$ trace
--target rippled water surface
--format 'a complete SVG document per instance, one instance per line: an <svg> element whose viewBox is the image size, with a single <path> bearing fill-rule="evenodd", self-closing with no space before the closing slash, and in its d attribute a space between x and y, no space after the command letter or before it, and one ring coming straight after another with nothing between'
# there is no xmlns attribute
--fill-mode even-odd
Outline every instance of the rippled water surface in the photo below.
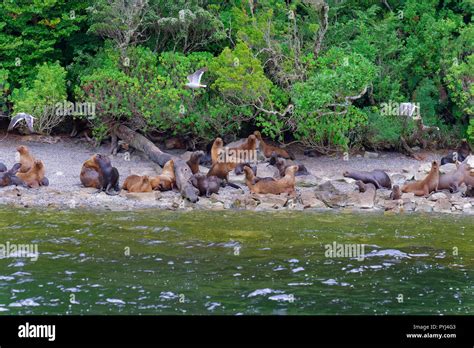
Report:
<svg viewBox="0 0 474 348"><path fill-rule="evenodd" d="M474 217L364 214L288 212L282 213L225 212L175 212L163 211L98 213L79 211L18 210L0 209L0 246L9 243L38 245L39 257L35 262L33 255L0 255L0 314L299 314L474 314ZM363 244L365 256L362 261L349 257L326 257L326 245L335 243Z"/></svg>

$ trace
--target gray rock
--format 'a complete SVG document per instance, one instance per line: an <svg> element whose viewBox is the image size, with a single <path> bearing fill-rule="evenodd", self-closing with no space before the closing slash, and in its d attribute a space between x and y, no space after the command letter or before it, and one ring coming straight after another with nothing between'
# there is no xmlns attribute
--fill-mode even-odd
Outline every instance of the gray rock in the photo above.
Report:
<svg viewBox="0 0 474 348"><path fill-rule="evenodd" d="M417 203L415 210L417 212L424 212L428 213L432 211L433 209L434 203L430 202L422 202L418 204Z"/></svg>
<svg viewBox="0 0 474 348"><path fill-rule="evenodd" d="M437 200L435 206L434 204L433 211L435 212L446 213L450 213L451 211L452 205L450 201L448 199L444 198L441 198Z"/></svg>
<svg viewBox="0 0 474 348"><path fill-rule="evenodd" d="M440 173L444 174L453 172L457 170L456 164L452 163L448 163L439 167L439 169Z"/></svg>
<svg viewBox="0 0 474 348"><path fill-rule="evenodd" d="M441 192L437 192L428 197L430 201L437 201L441 199L447 200L447 195L445 193Z"/></svg>

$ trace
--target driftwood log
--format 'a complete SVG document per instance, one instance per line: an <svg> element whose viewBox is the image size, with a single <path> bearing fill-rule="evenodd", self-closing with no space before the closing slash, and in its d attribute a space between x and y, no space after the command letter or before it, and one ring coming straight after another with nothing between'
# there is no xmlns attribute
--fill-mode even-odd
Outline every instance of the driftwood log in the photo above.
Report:
<svg viewBox="0 0 474 348"><path fill-rule="evenodd" d="M187 199L193 203L198 201L198 191L189 181L192 175L191 170L184 160L178 157L166 153L162 151L144 136L123 125L114 128L115 137L116 136L124 141L134 148L146 154L150 160L156 163L162 167L171 159L174 161L174 167L176 178L176 184L183 198Z"/></svg>

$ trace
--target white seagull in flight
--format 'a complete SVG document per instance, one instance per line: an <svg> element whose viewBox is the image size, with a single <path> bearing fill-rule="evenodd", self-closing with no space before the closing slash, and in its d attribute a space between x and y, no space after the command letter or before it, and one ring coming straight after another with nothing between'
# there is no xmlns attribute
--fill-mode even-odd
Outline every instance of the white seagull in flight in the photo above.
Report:
<svg viewBox="0 0 474 348"><path fill-rule="evenodd" d="M198 70L194 73L190 75L186 76L189 81L186 85L188 87L192 89L202 88L206 88L207 86L200 83L202 75L205 74L203 73L209 70L205 67Z"/></svg>
<svg viewBox="0 0 474 348"><path fill-rule="evenodd" d="M33 127L33 123L36 118L31 115L24 113L18 113L16 116L11 119L8 129L8 131L11 131L21 120L25 120L27 126L29 130L33 133L34 131Z"/></svg>

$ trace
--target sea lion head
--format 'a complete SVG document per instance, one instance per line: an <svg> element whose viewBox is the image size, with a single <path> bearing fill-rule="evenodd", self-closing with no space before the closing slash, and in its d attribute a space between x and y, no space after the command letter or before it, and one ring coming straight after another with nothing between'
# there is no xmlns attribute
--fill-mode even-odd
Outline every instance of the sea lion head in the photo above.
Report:
<svg viewBox="0 0 474 348"><path fill-rule="evenodd" d="M150 179L149 176L145 175L142 177L142 180L144 184L148 184L150 183Z"/></svg>
<svg viewBox="0 0 474 348"><path fill-rule="evenodd" d="M433 161L432 164L432 169L439 169L439 165L437 161Z"/></svg>
<svg viewBox="0 0 474 348"><path fill-rule="evenodd" d="M22 145L17 147L17 151L21 154L25 154L28 153L28 148L25 146Z"/></svg>
<svg viewBox="0 0 474 348"><path fill-rule="evenodd" d="M214 142L214 145L220 147L224 146L223 145L223 141L222 138L218 137L217 137Z"/></svg>
<svg viewBox="0 0 474 348"><path fill-rule="evenodd" d="M252 147L255 143L256 144L257 139L255 135L252 134L248 136L248 144L252 145Z"/></svg>
<svg viewBox="0 0 474 348"><path fill-rule="evenodd" d="M248 166L244 166L243 170L244 170L246 178L246 179L251 180L254 176L252 169Z"/></svg>
<svg viewBox="0 0 474 348"><path fill-rule="evenodd" d="M349 175L349 171L344 171L343 174L344 177L348 177Z"/></svg>
<svg viewBox="0 0 474 348"><path fill-rule="evenodd" d="M291 175L295 176L293 175L298 171L298 167L297 165L294 165L287 167L285 171L285 175Z"/></svg>
<svg viewBox="0 0 474 348"><path fill-rule="evenodd" d="M262 138L261 133L258 131L254 131L254 136L260 141Z"/></svg>

